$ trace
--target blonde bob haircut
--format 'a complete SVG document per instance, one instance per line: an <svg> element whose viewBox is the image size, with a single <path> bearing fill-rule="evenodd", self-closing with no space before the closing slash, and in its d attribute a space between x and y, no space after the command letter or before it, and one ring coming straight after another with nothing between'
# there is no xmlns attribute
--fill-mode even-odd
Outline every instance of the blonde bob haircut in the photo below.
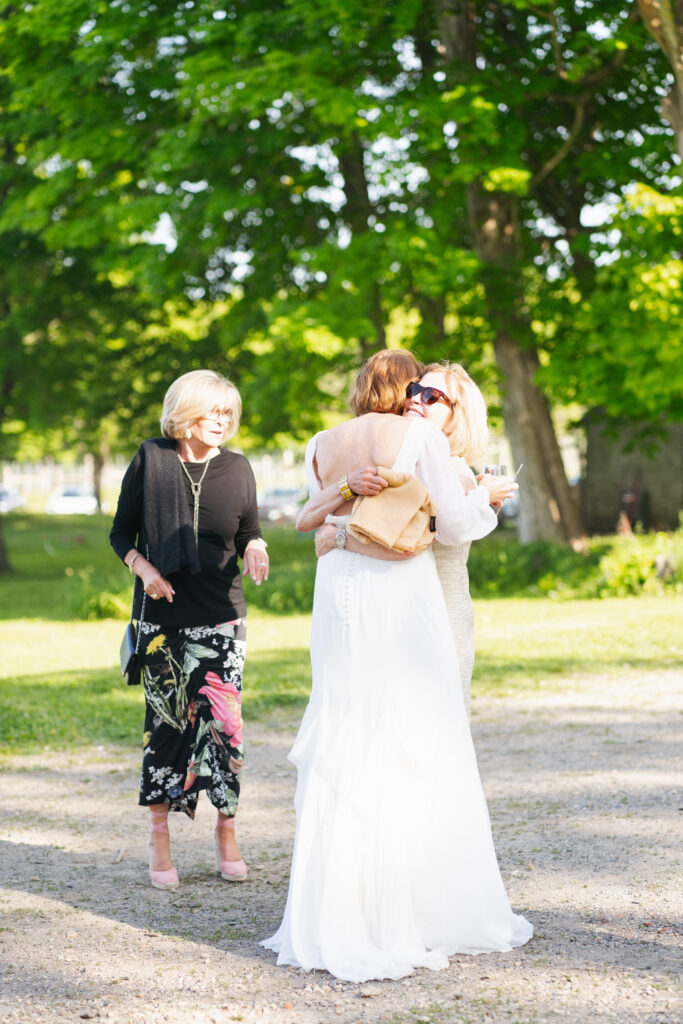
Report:
<svg viewBox="0 0 683 1024"><path fill-rule="evenodd" d="M238 390L228 379L211 370L195 370L183 374L172 383L165 395L160 422L163 436L170 439L184 438L186 430L204 416L216 410L225 411L229 413L224 440L228 440L236 434L239 427L242 405Z"/></svg>
<svg viewBox="0 0 683 1024"><path fill-rule="evenodd" d="M423 374L432 372L443 374L446 379L446 390L454 405L451 416L446 422L443 429L449 441L452 454L463 457L469 465L478 465L484 461L488 440L487 410L484 398L478 386L459 363L431 363L424 368Z"/></svg>
<svg viewBox="0 0 683 1024"><path fill-rule="evenodd" d="M352 412L357 416L372 412L402 414L406 396L406 388L410 382L418 380L424 371L421 363L408 351L384 349L369 358L360 370L354 383L349 401Z"/></svg>

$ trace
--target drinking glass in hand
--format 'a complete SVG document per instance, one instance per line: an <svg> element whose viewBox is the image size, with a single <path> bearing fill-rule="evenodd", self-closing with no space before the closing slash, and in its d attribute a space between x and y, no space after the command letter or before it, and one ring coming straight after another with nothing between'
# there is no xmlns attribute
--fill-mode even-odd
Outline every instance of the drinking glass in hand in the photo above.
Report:
<svg viewBox="0 0 683 1024"><path fill-rule="evenodd" d="M484 473L489 474L495 476L507 476L507 466L504 464L490 464L484 466Z"/></svg>

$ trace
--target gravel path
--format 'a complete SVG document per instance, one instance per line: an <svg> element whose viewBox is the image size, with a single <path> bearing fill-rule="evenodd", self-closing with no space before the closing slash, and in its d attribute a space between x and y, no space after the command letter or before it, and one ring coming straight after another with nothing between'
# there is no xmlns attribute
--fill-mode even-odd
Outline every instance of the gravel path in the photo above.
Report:
<svg viewBox="0 0 683 1024"><path fill-rule="evenodd" d="M445 972L418 971L404 981L361 984L339 983L325 973L275 967L273 955L256 944L277 926L284 904L294 825L294 773L285 759L297 725L293 717L247 725L249 767L245 774L239 836L252 876L243 886L221 882L211 868L212 811L203 800L194 824L178 814L172 821L174 856L182 881L178 893L160 893L148 885L145 867L145 819L136 805L138 754L110 747L5 760L0 771L0 948L3 976L0 992L0 1019L8 1024L64 1024L92 1018L118 1024L222 1024L232 1021L259 1022L409 1024L455 1022L571 1022L575 1024L672 1024L683 1016L679 989L681 894L676 888L681 812L679 732L682 678L671 670L646 676L633 670L620 679L564 680L562 687L503 699L475 698L473 728L501 866L513 906L532 919L537 933L528 947L505 954L455 957Z"/></svg>

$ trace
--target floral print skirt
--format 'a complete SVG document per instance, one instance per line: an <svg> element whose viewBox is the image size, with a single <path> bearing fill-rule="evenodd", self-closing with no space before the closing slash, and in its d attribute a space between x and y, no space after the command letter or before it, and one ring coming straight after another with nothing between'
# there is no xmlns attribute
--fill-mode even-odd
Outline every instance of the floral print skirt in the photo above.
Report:
<svg viewBox="0 0 683 1024"><path fill-rule="evenodd" d="M147 622L142 623L140 642L145 698L145 718L140 797L140 805L169 803L171 810L184 811L193 819L199 792L205 789L212 804L226 816L233 817L237 809L240 788L239 777L243 759L241 702L242 678L246 644L246 619L237 620L212 626L169 628Z"/></svg>

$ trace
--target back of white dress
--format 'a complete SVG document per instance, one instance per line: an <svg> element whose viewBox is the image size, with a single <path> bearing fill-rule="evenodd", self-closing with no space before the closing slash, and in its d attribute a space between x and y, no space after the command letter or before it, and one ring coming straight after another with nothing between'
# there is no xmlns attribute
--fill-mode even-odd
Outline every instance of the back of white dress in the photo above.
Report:
<svg viewBox="0 0 683 1024"><path fill-rule="evenodd" d="M311 638L313 683L310 701L290 757L299 773L296 797L297 827L287 906L279 931L264 944L278 952L278 963L325 969L342 979L399 978L419 966L446 967L448 954L506 950L529 940L532 925L511 911L498 868L459 681L456 652L431 551L402 562L387 562L337 549L318 561ZM407 432L393 468L415 473L448 500L442 484L434 480L431 433L418 424ZM308 451L312 482L312 453Z"/></svg>

